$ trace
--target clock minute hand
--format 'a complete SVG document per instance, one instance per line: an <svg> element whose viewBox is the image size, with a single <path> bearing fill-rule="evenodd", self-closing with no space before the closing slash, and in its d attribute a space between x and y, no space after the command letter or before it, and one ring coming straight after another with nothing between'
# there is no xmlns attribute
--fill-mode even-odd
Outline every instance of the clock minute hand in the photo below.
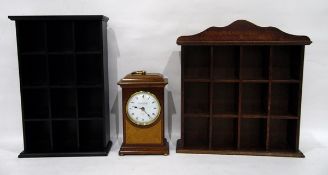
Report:
<svg viewBox="0 0 328 175"><path fill-rule="evenodd" d="M145 110L144 112L149 116L147 117L151 118L151 117Z"/></svg>

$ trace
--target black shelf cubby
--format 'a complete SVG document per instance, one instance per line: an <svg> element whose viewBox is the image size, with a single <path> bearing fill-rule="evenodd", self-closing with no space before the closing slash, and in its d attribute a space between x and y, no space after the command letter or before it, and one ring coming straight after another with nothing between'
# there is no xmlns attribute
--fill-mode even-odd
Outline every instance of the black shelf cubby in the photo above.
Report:
<svg viewBox="0 0 328 175"><path fill-rule="evenodd" d="M48 72L46 55L40 54L22 54L20 57L19 64L20 74L20 78L22 86L23 86L44 85L48 83L48 81L47 72Z"/></svg>
<svg viewBox="0 0 328 175"><path fill-rule="evenodd" d="M99 15L94 15L78 16L12 16L8 17L16 22L18 56L20 77L24 142L24 150L18 157L81 156L103 156L107 155L111 146L110 136L109 101L107 43L107 17Z"/></svg>
<svg viewBox="0 0 328 175"><path fill-rule="evenodd" d="M79 109L78 114L79 118L103 118L103 111L104 107L102 103L104 94L103 93L103 88L79 88L78 91L78 103Z"/></svg>
<svg viewBox="0 0 328 175"><path fill-rule="evenodd" d="M92 151L93 149L101 151L104 147L106 147L104 140L104 132L103 134L104 122L101 120L80 120L79 123L79 128L80 134L79 132L80 139L79 137L80 143L80 150L85 151Z"/></svg>
<svg viewBox="0 0 328 175"><path fill-rule="evenodd" d="M73 52L74 48L73 26L73 21L48 21L47 24L47 47L49 52Z"/></svg>
<svg viewBox="0 0 328 175"><path fill-rule="evenodd" d="M45 52L46 48L46 26L44 21L17 21L16 26L16 30L18 37L19 48L20 52L25 53Z"/></svg>
<svg viewBox="0 0 328 175"><path fill-rule="evenodd" d="M23 89L21 93L22 93L22 110L24 119L45 119L49 118L49 102L48 104L49 95L48 90L45 88L32 88L30 89Z"/></svg>
<svg viewBox="0 0 328 175"><path fill-rule="evenodd" d="M102 70L103 72L102 65L102 58L101 54L77 54L76 58L77 66L77 83L81 85L88 85L93 84L93 85L102 83Z"/></svg>
<svg viewBox="0 0 328 175"><path fill-rule="evenodd" d="M98 51L100 52L102 48L102 42L101 38L102 34L102 24L97 21L79 21L75 22L75 33L76 43L75 41L77 51L85 52L88 51ZM92 35L89 34L92 33Z"/></svg>
<svg viewBox="0 0 328 175"><path fill-rule="evenodd" d="M74 151L78 149L77 128L77 122L74 120L54 120L56 121L52 121L53 135L53 141L54 145L53 145L55 153L56 152L70 152Z"/></svg>
<svg viewBox="0 0 328 175"><path fill-rule="evenodd" d="M50 152L52 148L51 147L50 122L48 121L25 121L24 123L24 127L25 139L24 137L25 142L24 147L24 151L27 153L40 152L38 153Z"/></svg>
<svg viewBox="0 0 328 175"><path fill-rule="evenodd" d="M72 54L53 54L48 56L49 68L49 81L51 85L73 85L75 84L75 80L76 74L74 68L75 70L75 62L74 55Z"/></svg>
<svg viewBox="0 0 328 175"><path fill-rule="evenodd" d="M76 98L75 89L71 88L52 88L50 94L51 92L51 106L52 118L66 119L67 118L76 118L77 112Z"/></svg>

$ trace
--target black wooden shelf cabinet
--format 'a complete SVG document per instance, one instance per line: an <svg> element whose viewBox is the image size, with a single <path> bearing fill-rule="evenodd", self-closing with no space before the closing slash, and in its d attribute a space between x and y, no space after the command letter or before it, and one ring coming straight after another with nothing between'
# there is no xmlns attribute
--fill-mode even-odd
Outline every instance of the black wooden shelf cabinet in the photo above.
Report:
<svg viewBox="0 0 328 175"><path fill-rule="evenodd" d="M260 27L243 20L239 20L226 27L212 27L196 35L179 37L177 43L181 45L182 75L182 99L181 138L177 144L177 152L184 153L244 154L253 155L288 156L299 157L305 156L299 150L299 139L302 85L304 46L311 43L310 39L305 36L290 35L272 27Z"/></svg>
<svg viewBox="0 0 328 175"><path fill-rule="evenodd" d="M106 31L108 18L104 16L90 15L88 16L9 16L9 19L16 21L16 27L17 43L19 64L24 140L24 150L18 157L68 156L103 156L107 155L111 146L109 127L108 66L107 49L107 36Z"/></svg>

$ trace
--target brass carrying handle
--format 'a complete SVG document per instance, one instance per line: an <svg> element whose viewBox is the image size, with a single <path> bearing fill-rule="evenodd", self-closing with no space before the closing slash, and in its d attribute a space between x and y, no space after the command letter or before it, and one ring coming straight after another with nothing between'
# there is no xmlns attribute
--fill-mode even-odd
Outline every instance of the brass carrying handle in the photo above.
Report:
<svg viewBox="0 0 328 175"><path fill-rule="evenodd" d="M130 74L134 75L146 75L146 71L142 70L140 71L135 71Z"/></svg>

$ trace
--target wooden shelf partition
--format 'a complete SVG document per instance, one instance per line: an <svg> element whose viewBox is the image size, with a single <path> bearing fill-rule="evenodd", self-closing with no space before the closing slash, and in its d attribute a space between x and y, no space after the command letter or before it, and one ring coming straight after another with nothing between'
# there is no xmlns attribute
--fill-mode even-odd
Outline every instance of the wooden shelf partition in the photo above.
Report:
<svg viewBox="0 0 328 175"><path fill-rule="evenodd" d="M176 42L181 45L182 95L181 138L177 143L177 153L184 153L242 154L247 155L258 155L300 157L305 157L298 149L299 139L303 65L305 45L312 43L308 37L287 34L274 27L259 27L247 21L239 20L226 27L212 27L198 34L189 36L180 36Z"/></svg>
<svg viewBox="0 0 328 175"><path fill-rule="evenodd" d="M111 146L111 142L109 138L108 82L107 39L106 29L108 18L104 16L90 15L92 16L10 16L10 20L15 20L16 24L18 55L21 87L22 115L24 138L24 150L18 157L76 156L96 156L107 155Z"/></svg>

